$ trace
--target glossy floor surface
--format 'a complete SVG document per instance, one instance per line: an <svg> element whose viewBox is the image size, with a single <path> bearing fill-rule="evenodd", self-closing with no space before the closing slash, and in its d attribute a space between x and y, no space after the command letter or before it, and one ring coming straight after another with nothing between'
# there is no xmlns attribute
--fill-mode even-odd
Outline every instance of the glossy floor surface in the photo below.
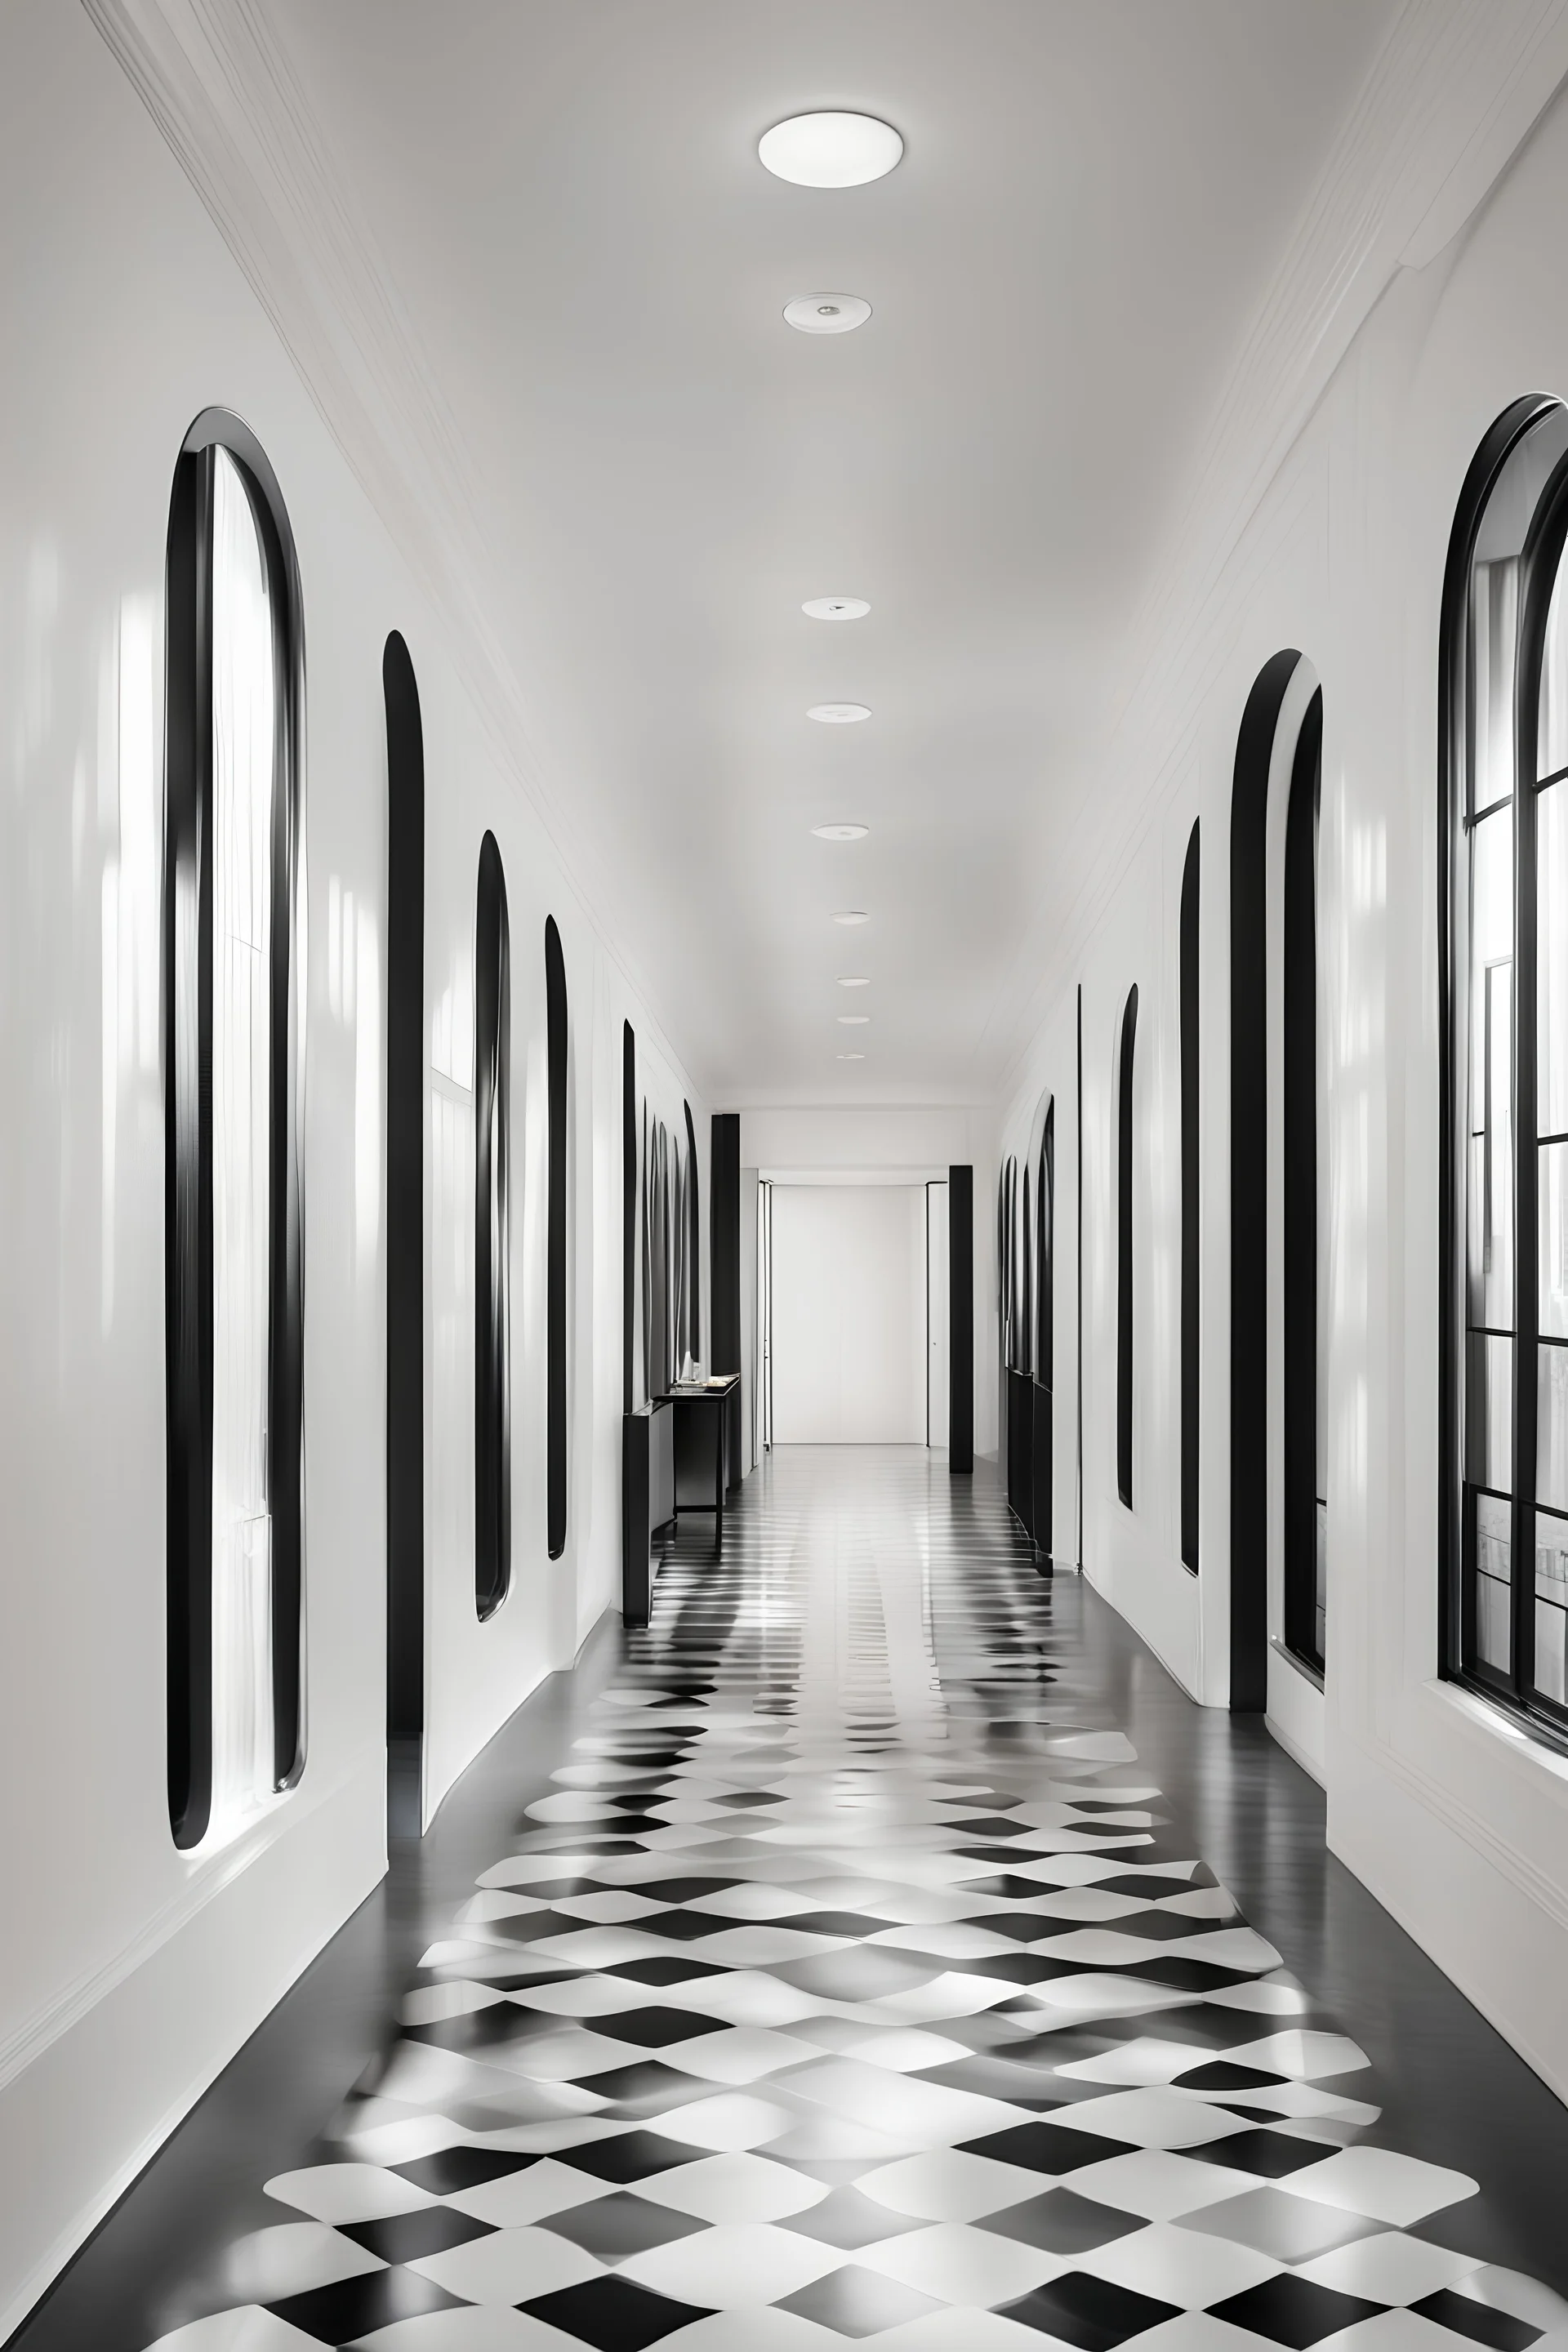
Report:
<svg viewBox="0 0 1568 2352"><path fill-rule="evenodd" d="M1041 1576L985 1467L961 1482L921 1448L784 1448L747 1484L716 1559L700 1528L676 1545L658 1584L653 1625L556 1686L485 1755L443 1815L145 2176L18 2342L256 2352L346 2345L395 2352L581 2352L581 2347L983 2352L1045 2346L1237 2352L1247 2347L1568 2347L1560 2220L1568 2122L1559 2105L1321 1848L1321 1800L1258 1727L1194 1709L1079 1578Z"/></svg>

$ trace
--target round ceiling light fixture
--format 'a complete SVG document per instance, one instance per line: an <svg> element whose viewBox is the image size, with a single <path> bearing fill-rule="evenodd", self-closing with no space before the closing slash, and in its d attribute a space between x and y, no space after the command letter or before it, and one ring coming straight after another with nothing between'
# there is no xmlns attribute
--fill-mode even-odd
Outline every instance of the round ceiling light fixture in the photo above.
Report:
<svg viewBox="0 0 1568 2352"><path fill-rule="evenodd" d="M847 333L864 324L872 315L871 305L863 299L845 293L812 293L791 300L785 307L783 315L791 327L810 334L829 335Z"/></svg>
<svg viewBox="0 0 1568 2352"><path fill-rule="evenodd" d="M831 842L856 842L868 836L869 829L866 824L856 823L835 823L818 825L811 829L816 837Z"/></svg>
<svg viewBox="0 0 1568 2352"><path fill-rule="evenodd" d="M865 1056L864 1052L855 1051L840 1052L836 1055L836 1059L842 1062L857 1062L864 1060Z"/></svg>
<svg viewBox="0 0 1568 2352"><path fill-rule="evenodd" d="M843 1014L837 1017L839 1025L868 1025L871 1016L864 1014Z"/></svg>
<svg viewBox="0 0 1568 2352"><path fill-rule="evenodd" d="M837 984L843 988L860 988L870 984L868 975L837 975Z"/></svg>
<svg viewBox="0 0 1568 2352"><path fill-rule="evenodd" d="M837 924L847 927L859 926L868 921L870 918L868 910L855 909L846 909L834 912L830 919Z"/></svg>
<svg viewBox="0 0 1568 2352"><path fill-rule="evenodd" d="M821 597L804 602L801 609L805 615L819 620L852 620L866 616L871 608L866 600L854 597Z"/></svg>
<svg viewBox="0 0 1568 2352"><path fill-rule="evenodd" d="M820 703L808 709L805 715L810 719L820 723L834 725L857 723L869 719L871 712L868 707L852 702Z"/></svg>
<svg viewBox="0 0 1568 2352"><path fill-rule="evenodd" d="M904 140L890 124L864 113L843 111L814 111L781 121L763 135L758 147L759 160L772 174L795 184L818 188L840 188L865 184L885 176L896 167L904 153Z"/></svg>

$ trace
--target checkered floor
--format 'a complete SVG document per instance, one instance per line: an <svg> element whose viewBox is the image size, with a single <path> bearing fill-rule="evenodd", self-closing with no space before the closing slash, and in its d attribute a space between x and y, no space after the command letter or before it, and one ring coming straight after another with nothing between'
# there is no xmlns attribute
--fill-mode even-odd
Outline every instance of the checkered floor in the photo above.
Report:
<svg viewBox="0 0 1568 2352"><path fill-rule="evenodd" d="M968 1510L933 1506L930 1458L910 1451L809 1479L779 1455L730 1517L719 1561L689 1534L658 1580L654 1617L542 1800L423 1961L386 2059L335 2119L316 2160L267 2182L280 2218L229 2250L236 2305L160 2338L159 2352L837 2352L865 2338L883 2352L1266 2351L1283 2346L1382 2352L1568 2347L1568 2305L1545 2286L1433 2242L1422 2224L1477 2193L1475 2180L1382 2144L1368 2063L1241 1916L1142 1774L1127 1737L1074 1701L1069 1639L1053 1630L1052 1595L989 1489Z"/></svg>

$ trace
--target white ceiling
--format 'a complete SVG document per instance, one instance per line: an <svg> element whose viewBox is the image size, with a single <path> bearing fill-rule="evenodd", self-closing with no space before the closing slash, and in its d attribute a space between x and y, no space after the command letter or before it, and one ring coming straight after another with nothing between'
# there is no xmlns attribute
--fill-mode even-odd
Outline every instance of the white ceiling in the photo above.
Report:
<svg viewBox="0 0 1568 2352"><path fill-rule="evenodd" d="M1018 956L1081 879L1079 812L1114 698L1131 612L1171 535L1205 424L1324 157L1389 26L1397 0L269 0L311 106L370 223L398 298L459 428L501 583L498 630L523 682L546 794L608 882L603 914L712 1102L973 1101L988 1097L1016 1040ZM885 116L908 142L900 169L873 186L828 193L777 182L755 160L759 134L782 116L826 105ZM865 295L875 316L853 335L805 337L780 319L791 297L822 289ZM802 600L832 593L869 598L871 616L847 625L806 620ZM816 726L805 706L847 698L871 705L868 724ZM829 847L808 828L841 817L869 824L868 841ZM874 919L850 932L827 919L847 905ZM841 971L872 976L853 996L834 985ZM870 1013L867 1029L838 1029L840 1010Z"/></svg>

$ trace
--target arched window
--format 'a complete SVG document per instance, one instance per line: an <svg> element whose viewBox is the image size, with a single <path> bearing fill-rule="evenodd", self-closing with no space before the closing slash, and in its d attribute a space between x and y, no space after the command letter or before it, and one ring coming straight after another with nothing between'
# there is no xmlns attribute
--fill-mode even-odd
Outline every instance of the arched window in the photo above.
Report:
<svg viewBox="0 0 1568 2352"><path fill-rule="evenodd" d="M478 883L475 982L475 1473L476 1476L475 1583L477 1611L481 1622L492 1615L508 1595L510 1569L510 942L506 887L499 845L489 831L481 843Z"/></svg>
<svg viewBox="0 0 1568 2352"><path fill-rule="evenodd" d="M1500 417L1470 467L1449 547L1441 651L1447 1055L1443 1406L1443 1547L1447 1573L1446 1667L1530 1715L1568 1724L1568 621L1561 583L1568 514L1568 415L1559 404L1532 397Z"/></svg>
<svg viewBox="0 0 1568 2352"><path fill-rule="evenodd" d="M1134 985L1128 993L1121 1026L1117 1079L1117 1215L1116 1437L1118 1496L1131 1509L1133 1498L1134 1310L1133 1173L1134 1164L1134 1066L1139 989Z"/></svg>
<svg viewBox="0 0 1568 2352"><path fill-rule="evenodd" d="M1194 821L1189 839L1182 881L1179 929L1180 1034L1181 1306L1180 1310L1181 1495L1181 1559L1190 1570L1198 1570L1200 1315L1201 1252L1200 1247L1199 1054L1200 1050L1199 942L1200 866L1199 824Z"/></svg>
<svg viewBox="0 0 1568 2352"><path fill-rule="evenodd" d="M548 1104L547 1293L547 1524L549 1557L559 1558L564 1549L567 1530L568 1474L567 1318L569 1051L567 990L560 936L553 919L547 917L544 936L547 1027Z"/></svg>
<svg viewBox="0 0 1568 2352"><path fill-rule="evenodd" d="M1054 1193L1055 1180L1054 1097L1047 1103L1038 1151L1036 1178L1035 1259L1033 1373L1037 1384L1048 1391L1054 1386Z"/></svg>
<svg viewBox="0 0 1568 2352"><path fill-rule="evenodd" d="M292 538L276 478L255 436L234 416L210 409L192 425L176 464L167 548L167 776L163 958L165 1025L168 1794L174 1840L184 1850L233 1829L300 1775L303 1761L301 1574L302 1318L300 1139L302 1076L295 937L300 891L300 782L303 678L300 586Z"/></svg>
<svg viewBox="0 0 1568 2352"><path fill-rule="evenodd" d="M1286 821L1282 906L1282 1094L1283 1633L1287 1648L1321 1675L1324 1668L1326 1632L1326 1485L1320 1384L1325 1352L1320 1345L1318 1048L1317 866L1323 698L1315 691L1302 719L1291 767Z"/></svg>

